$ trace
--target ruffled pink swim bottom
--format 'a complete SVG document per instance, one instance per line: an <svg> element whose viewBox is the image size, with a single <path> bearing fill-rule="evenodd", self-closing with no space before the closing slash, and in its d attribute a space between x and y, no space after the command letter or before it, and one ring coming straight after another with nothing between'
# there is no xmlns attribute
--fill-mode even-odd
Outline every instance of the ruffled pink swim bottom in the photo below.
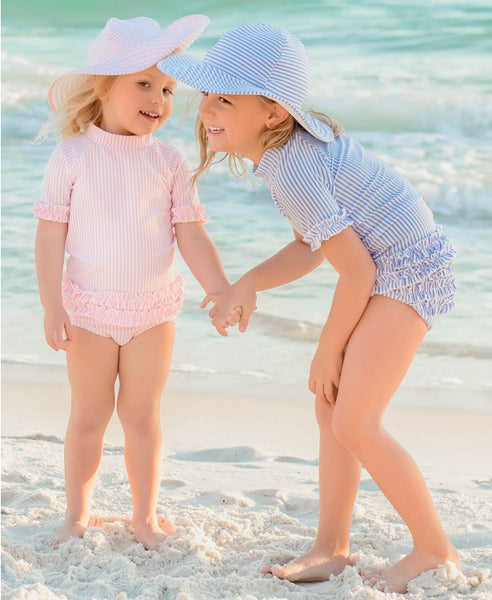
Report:
<svg viewBox="0 0 492 600"><path fill-rule="evenodd" d="M131 339L153 327L174 320L181 310L184 298L183 285L184 277L178 274L175 279L169 286L150 293L141 293L83 290L72 281L65 272L62 287L63 303L73 325L80 327L98 335L111 338L120 346L128 343Z"/></svg>
<svg viewBox="0 0 492 600"><path fill-rule="evenodd" d="M130 342L135 337L157 325L137 327L120 327L101 323L93 319L81 317L74 315L70 317L72 325L76 326L101 336L113 339L120 347Z"/></svg>

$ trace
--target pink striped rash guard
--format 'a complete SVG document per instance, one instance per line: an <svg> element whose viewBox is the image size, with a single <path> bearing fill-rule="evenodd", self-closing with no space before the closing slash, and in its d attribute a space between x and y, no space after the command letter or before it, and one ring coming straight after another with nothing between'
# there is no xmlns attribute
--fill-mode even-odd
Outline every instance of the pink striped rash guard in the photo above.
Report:
<svg viewBox="0 0 492 600"><path fill-rule="evenodd" d="M190 164L179 151L164 141L150 136L125 136L110 134L91 124L87 131L66 140L56 147L52 154L45 173L40 200L35 204L34 215L41 219L68 223L66 250L68 257L62 288L65 308L76 325L77 317L121 327L149 327L175 318L181 309L183 298L183 277L175 272L174 222L207 221L204 207L199 201L195 186L190 186Z"/></svg>

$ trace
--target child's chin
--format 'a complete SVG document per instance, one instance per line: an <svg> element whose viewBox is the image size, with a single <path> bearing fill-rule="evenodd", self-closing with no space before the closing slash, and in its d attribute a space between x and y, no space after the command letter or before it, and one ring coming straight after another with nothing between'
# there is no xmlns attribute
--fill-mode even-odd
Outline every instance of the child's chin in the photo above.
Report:
<svg viewBox="0 0 492 600"><path fill-rule="evenodd" d="M232 151L225 146L225 145L215 141L216 140L210 140L209 138L208 143L208 147L210 151L215 152L229 152Z"/></svg>

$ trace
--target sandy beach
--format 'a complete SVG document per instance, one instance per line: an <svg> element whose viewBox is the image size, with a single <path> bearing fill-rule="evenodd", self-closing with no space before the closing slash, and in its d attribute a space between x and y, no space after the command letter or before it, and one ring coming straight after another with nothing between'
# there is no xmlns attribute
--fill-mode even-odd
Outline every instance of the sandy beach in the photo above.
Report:
<svg viewBox="0 0 492 600"><path fill-rule="evenodd" d="M490 4L481 0L425 2L306 2L158 2L151 0L18 2L5 0L2 6L2 599L12 600L492 600L492 249L491 104L489 66L492 43ZM318 520L318 433L306 378L337 279L327 264L297 282L260 294L257 311L247 333L220 339L199 307L204 292L178 255L177 270L187 277L184 307L177 321L171 373L162 402L163 450L159 512L173 520L178 534L153 553L136 542L130 525L131 497L124 465L122 429L115 418L108 428L102 463L93 493L93 513L117 517L54 550L43 544L61 524L65 509L63 445L70 404L63 354L52 352L44 337L33 251L37 224L32 211L55 139L33 145L34 136L51 115L46 93L54 77L85 64L88 45L109 17L150 16L163 25L188 13L205 13L212 21L191 51L202 57L221 35L243 23L262 22L281 26L304 40L312 65L312 89L305 108L323 112L340 121L349 135L411 182L421 193L456 250L457 295L455 309L439 322L421 346L384 419L389 430L408 449L422 470L446 530L462 556L463 571L445 567L423 574L411 583L406 597L365 587L357 569L385 567L410 551L412 542L401 520L364 470L353 517L351 548L360 561L327 583L296 585L258 574L260 565L285 562L311 548ZM232 177L224 160L200 180L200 196L211 220L206 225L232 281L292 240L292 231L265 187L251 172L245 182ZM195 167L199 159L193 124L201 95L181 85L176 89L173 114L157 136L180 149Z"/></svg>
<svg viewBox="0 0 492 600"><path fill-rule="evenodd" d="M184 374L173 374L163 400L164 451L159 511L174 521L178 534L153 553L134 541L130 525L124 520L131 516L131 500L123 461L122 432L116 419L108 429L103 460L93 496L94 512L104 516L118 515L123 518L89 529L83 539L73 539L54 551L42 543L60 523L64 512L63 439L69 407L69 388L59 373L25 365L6 365L3 370L2 419L3 450L2 473L2 599L220 600L303 600L320 598L393 600L399 596L365 587L358 572L359 567L383 567L409 551L411 544L406 528L367 473L363 472L354 514L351 551L359 553L359 562L328 582L298 585L257 574L260 566L271 561L284 562L311 547L317 521L317 431L309 393L262 396L255 390L223 395L187 388ZM445 600L487 600L491 598L492 534L490 461L491 412L408 407L402 400L389 408L385 424L415 457L424 472L443 522L464 563L461 573L449 565L423 574L409 584L408 600L434 599Z"/></svg>

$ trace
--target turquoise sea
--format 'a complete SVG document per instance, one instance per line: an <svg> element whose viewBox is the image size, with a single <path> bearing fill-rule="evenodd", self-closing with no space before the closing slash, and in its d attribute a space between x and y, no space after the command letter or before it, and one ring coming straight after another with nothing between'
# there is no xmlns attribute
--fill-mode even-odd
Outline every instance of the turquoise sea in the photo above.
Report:
<svg viewBox="0 0 492 600"><path fill-rule="evenodd" d="M347 132L410 179L421 191L458 251L456 264L459 292L455 310L439 322L424 343L404 383L408 398L415 392L416 401L451 407L453 403L492 408L492 53L492 9L490 1L414 0L404 3L397 0L354 1L322 0L241 3L189 0L184 12L177 3L140 0L139 4L125 0L46 0L2 1L2 360L5 365L31 364L45 377L63 377L64 354L53 352L44 341L41 309L38 301L33 251L36 222L32 217L32 206L39 194L43 170L55 142L33 145L32 140L49 114L45 93L51 80L64 71L84 64L87 46L109 17L151 16L163 25L192 12L207 14L213 22L191 50L202 55L222 33L244 22L260 21L289 28L305 42L312 60L313 84L308 107L324 111L341 121ZM262 294L249 331L243 336L234 331L228 339L219 338L198 306L203 293L181 262L180 269L187 275L187 299L178 323L171 384L226 393L307 394L307 373L319 328L326 316L336 278L327 266L289 286ZM250 176L245 183L235 179L219 164L200 184L200 193L211 218L209 230L218 247L231 280L290 241L291 233L287 222L277 213L263 184ZM180 86L172 118L158 134L181 147L196 165L197 153L193 135L196 94Z"/></svg>

